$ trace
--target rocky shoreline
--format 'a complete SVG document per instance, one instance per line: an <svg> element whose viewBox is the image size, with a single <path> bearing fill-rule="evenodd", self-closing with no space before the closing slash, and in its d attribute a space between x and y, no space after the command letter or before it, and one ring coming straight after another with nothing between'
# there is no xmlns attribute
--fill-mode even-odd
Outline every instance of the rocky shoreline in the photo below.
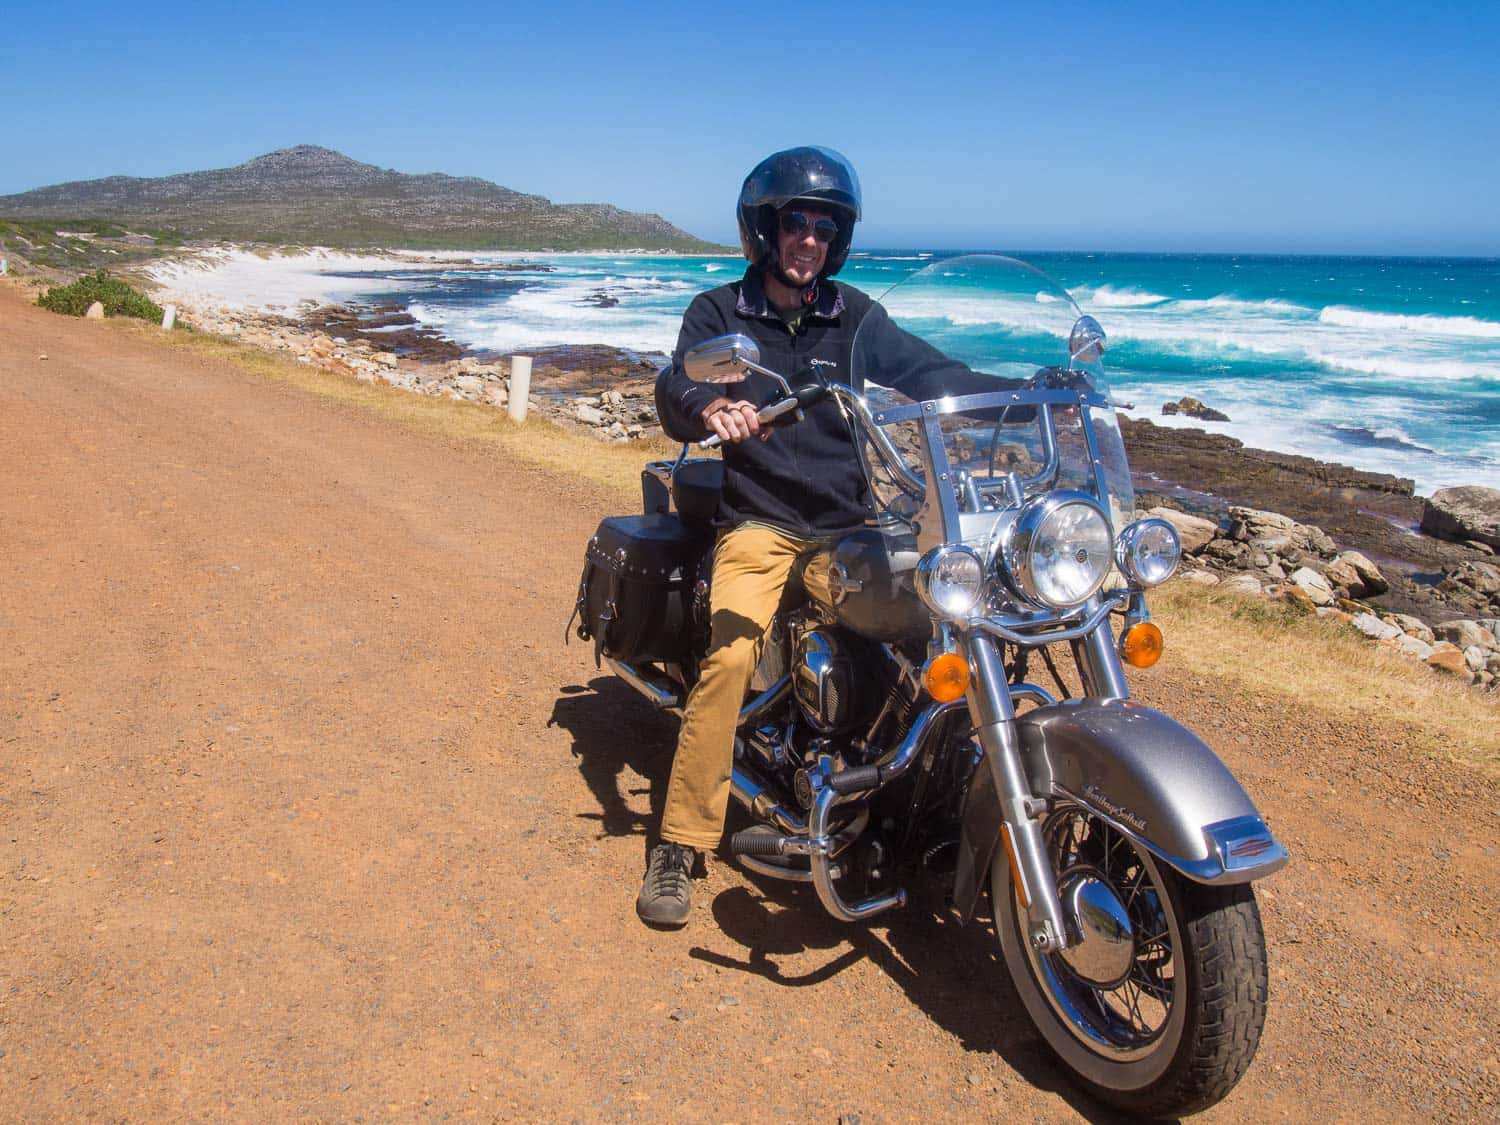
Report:
<svg viewBox="0 0 1500 1125"><path fill-rule="evenodd" d="M1249 448L1231 437L1121 415L1141 508L1172 520L1185 542L1183 579L1239 592L1283 599L1325 616L1334 616L1383 644L1492 691L1500 681L1500 535L1490 543L1435 514L1432 501L1416 496L1411 481L1296 455ZM418 393L505 407L509 399L509 358L471 354L433 330L420 327L402 305L307 307L297 319L199 303L185 309L194 327L295 356L296 361ZM529 408L558 425L610 441L632 441L658 432L653 396L655 374L667 358L593 345L535 350ZM1500 490L1478 489L1480 518L1500 512ZM1423 522L1443 535L1424 533Z"/></svg>

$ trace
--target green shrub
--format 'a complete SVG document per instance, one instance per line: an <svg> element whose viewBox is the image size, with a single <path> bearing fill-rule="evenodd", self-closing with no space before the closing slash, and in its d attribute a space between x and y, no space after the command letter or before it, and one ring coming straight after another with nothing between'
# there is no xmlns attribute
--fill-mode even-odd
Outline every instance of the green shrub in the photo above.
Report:
<svg viewBox="0 0 1500 1125"><path fill-rule="evenodd" d="M127 316L159 322L163 316L163 309L123 281L109 276L102 268L94 274L83 277L70 286L50 288L36 303L52 311L68 315L83 316L91 304L96 301L102 303L106 316Z"/></svg>

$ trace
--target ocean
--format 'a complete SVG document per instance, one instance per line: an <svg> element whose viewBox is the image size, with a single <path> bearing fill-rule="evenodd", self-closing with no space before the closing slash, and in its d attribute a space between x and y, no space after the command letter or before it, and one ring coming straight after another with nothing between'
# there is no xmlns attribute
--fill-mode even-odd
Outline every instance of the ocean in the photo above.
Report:
<svg viewBox="0 0 1500 1125"><path fill-rule="evenodd" d="M1016 255L1054 276L1104 326L1110 341L1106 359L1112 390L1132 415L1167 425L1191 425L1232 435L1251 445L1413 478L1420 493L1460 483L1500 487L1500 260L1229 255L1020 252ZM365 301L403 300L418 321L479 352L506 354L557 344L606 344L641 352L672 350L683 311L695 293L738 277L744 267L741 259L610 255L504 255L476 259L548 268L501 273L459 268L437 274L395 271L368 274ZM876 295L919 268L963 251L869 251L855 251L839 278ZM1161 404L1190 395L1229 415L1230 422L1210 423L1161 415Z"/></svg>

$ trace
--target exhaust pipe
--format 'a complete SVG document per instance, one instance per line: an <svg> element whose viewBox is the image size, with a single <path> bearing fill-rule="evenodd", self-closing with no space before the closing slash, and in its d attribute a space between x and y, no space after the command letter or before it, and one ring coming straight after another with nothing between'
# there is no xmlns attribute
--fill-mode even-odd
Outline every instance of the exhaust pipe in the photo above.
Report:
<svg viewBox="0 0 1500 1125"><path fill-rule="evenodd" d="M775 801L766 790L750 773L736 765L732 769L731 784L731 793L735 800L751 813L757 820L774 823L783 833L790 835L806 835L807 825L805 818Z"/></svg>
<svg viewBox="0 0 1500 1125"><path fill-rule="evenodd" d="M605 655L605 660L616 674L659 709L681 715L682 698L672 683L664 678L657 678L626 663Z"/></svg>

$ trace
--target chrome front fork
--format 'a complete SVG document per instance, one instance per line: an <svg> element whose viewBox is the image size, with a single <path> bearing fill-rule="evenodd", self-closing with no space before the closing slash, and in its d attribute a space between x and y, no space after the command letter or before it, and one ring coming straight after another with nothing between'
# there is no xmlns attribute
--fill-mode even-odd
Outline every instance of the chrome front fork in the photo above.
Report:
<svg viewBox="0 0 1500 1125"><path fill-rule="evenodd" d="M994 862L1008 862L1028 918L1028 937L1034 949L1052 953L1067 947L1068 939L1054 874L1046 852L1040 821L1046 810L1046 803L1032 796L1022 759L1019 731L998 643L983 634L973 633L965 639L973 679L968 694L969 711L1000 799L1003 824L1001 846L1007 858L995 857Z"/></svg>

